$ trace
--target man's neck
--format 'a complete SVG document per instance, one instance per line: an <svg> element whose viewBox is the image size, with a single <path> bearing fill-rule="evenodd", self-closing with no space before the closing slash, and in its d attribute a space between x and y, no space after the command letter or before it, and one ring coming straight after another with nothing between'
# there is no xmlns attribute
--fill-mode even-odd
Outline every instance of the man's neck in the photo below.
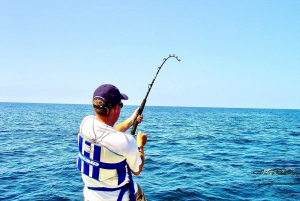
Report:
<svg viewBox="0 0 300 201"><path fill-rule="evenodd" d="M112 122L109 118L96 115L96 119L101 122L112 127L114 126L114 122Z"/></svg>

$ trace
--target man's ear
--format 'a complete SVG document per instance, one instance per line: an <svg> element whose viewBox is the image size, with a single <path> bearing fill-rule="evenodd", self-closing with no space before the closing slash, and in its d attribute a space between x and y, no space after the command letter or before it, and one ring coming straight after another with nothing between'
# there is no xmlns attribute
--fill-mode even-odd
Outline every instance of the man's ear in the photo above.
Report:
<svg viewBox="0 0 300 201"><path fill-rule="evenodd" d="M111 113L116 114L117 114L118 106L119 105L115 105L115 106L111 108Z"/></svg>

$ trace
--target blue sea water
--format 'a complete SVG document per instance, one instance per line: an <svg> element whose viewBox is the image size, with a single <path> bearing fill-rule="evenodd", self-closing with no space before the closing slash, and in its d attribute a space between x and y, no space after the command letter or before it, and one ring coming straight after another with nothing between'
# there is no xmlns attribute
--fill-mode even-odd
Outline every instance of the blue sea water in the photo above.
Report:
<svg viewBox="0 0 300 201"><path fill-rule="evenodd" d="M300 200L300 110L208 108L170 107L161 107L147 106L144 110L144 119L138 129L148 134L148 141L145 148L146 158L146 163L142 174L134 179L142 186L148 201L173 200L253 200ZM0 103L0 200L83 200L82 193L83 185L80 174L76 169L77 139L78 128L82 118L93 113L90 105L51 104ZM124 106L120 117L120 121L130 116L137 106Z"/></svg>

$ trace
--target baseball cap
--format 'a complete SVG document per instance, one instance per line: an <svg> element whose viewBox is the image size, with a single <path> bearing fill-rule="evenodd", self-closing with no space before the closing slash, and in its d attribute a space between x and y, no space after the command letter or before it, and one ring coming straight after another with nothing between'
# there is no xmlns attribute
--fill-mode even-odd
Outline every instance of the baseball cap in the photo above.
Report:
<svg viewBox="0 0 300 201"><path fill-rule="evenodd" d="M119 103L120 103L121 100L128 100L128 96L126 94L120 93L119 89L113 85L111 84L103 84L96 89L93 95L93 100L101 100L103 101L105 105L111 104L113 106Z"/></svg>

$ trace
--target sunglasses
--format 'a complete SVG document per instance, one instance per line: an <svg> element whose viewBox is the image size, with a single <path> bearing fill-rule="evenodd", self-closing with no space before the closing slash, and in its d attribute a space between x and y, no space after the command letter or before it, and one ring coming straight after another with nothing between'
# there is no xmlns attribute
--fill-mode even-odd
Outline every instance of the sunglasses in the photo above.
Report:
<svg viewBox="0 0 300 201"><path fill-rule="evenodd" d="M121 109L123 107L123 103L121 102L117 105L120 105Z"/></svg>

